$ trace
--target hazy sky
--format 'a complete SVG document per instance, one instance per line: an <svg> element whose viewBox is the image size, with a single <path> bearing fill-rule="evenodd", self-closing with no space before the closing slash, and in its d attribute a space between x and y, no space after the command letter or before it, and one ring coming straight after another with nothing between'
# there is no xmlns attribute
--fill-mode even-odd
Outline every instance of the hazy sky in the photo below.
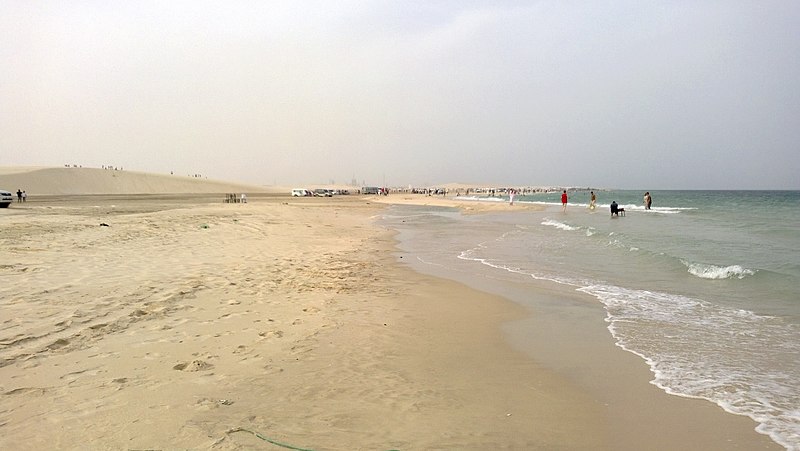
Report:
<svg viewBox="0 0 800 451"><path fill-rule="evenodd" d="M453 182L653 189L800 189L800 1L486 1L302 1L129 1L12 1L0 0L0 166L80 164L86 166L112 165L145 172L191 174L257 184L346 183L353 179L371 185L417 185Z"/></svg>

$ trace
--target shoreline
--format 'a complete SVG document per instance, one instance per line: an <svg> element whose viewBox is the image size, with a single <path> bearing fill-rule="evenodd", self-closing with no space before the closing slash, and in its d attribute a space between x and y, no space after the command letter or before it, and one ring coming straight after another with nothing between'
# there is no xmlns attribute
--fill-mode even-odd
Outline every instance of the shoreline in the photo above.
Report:
<svg viewBox="0 0 800 451"><path fill-rule="evenodd" d="M0 443L4 448L31 449L54 443L38 433L43 422L59 431L55 445L61 448L100 447L203 447L244 450L264 443L251 434L233 431L237 426L283 442L320 449L479 449L494 448L621 449L732 448L725 434L741 438L742 449L783 449L746 426L749 419L727 414L709 403L670 396L647 383L647 367L640 359L613 346L596 308L576 294L538 287L538 298L570 299L582 327L551 328L556 321L514 300L518 292L421 273L398 260L394 232L375 226L371 218L385 210L371 198L293 199L287 196L252 196L248 205L167 205L151 200L95 205L96 198L62 212L60 204L35 201L7 216L7 243L14 261L2 270L16 282L2 290L11 313L47 316L49 321L27 324L21 316L3 325L10 333L51 327L61 319L66 329L49 331L46 340L21 341L27 348L15 353L4 347L2 358L16 357L0 367ZM558 368L542 349L559 354L575 353L580 362L581 343L598 344L597 360L621 380L622 392L587 386L580 370ZM636 406L648 409L648 427L634 423L641 415ZM544 347L533 352L519 344L534 341ZM612 401L622 406L613 412L605 404ZM565 330L584 333L564 339ZM723 427L722 436L706 427ZM663 438L653 444L651 433ZM101 219L111 227L98 228Z"/></svg>
<svg viewBox="0 0 800 451"><path fill-rule="evenodd" d="M473 289L500 296L523 307L527 314L522 318L505 323L502 327L507 343L587 394L601 409L608 435L612 438L612 445L607 449L624 450L655 449L694 449L715 450L738 449L784 449L769 437L756 431L757 422L748 417L730 413L708 400L672 395L651 383L655 376L642 358L617 346L608 330L603 307L592 297L561 286L539 283L532 289L527 283L515 283L498 286L489 281L464 278L455 278Z"/></svg>
<svg viewBox="0 0 800 451"><path fill-rule="evenodd" d="M492 276L473 269L453 258L427 263L415 256L413 251L401 251L402 261L421 272L463 283L476 290L497 295L526 309L527 317L505 324L503 328L507 338L514 348L528 355L538 363L574 384L603 406L605 418L614 442L613 449L785 449L767 435L756 432L757 423L749 417L728 412L716 404L705 399L684 397L671 394L653 384L654 375L643 358L617 346L607 326L605 309L595 298L569 287L545 281L533 281L525 276ZM440 200L436 206L447 206L445 200ZM456 200L450 207L462 207ZM403 202L412 205L425 205L421 203ZM424 255L431 251L426 246ZM497 210L487 209L486 214Z"/></svg>

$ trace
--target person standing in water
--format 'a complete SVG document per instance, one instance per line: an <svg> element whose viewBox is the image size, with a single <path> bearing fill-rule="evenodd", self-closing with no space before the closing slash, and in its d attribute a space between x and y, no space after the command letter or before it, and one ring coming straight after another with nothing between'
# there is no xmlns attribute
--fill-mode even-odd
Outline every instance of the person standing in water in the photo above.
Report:
<svg viewBox="0 0 800 451"><path fill-rule="evenodd" d="M592 190L591 193L589 209L593 211L596 207L596 196L594 192Z"/></svg>
<svg viewBox="0 0 800 451"><path fill-rule="evenodd" d="M561 199L563 207L562 212L566 212L567 205L568 201L568 196L566 190L563 190L561 197Z"/></svg>
<svg viewBox="0 0 800 451"><path fill-rule="evenodd" d="M649 192L646 192L644 196L644 201L646 211L651 209L652 198Z"/></svg>

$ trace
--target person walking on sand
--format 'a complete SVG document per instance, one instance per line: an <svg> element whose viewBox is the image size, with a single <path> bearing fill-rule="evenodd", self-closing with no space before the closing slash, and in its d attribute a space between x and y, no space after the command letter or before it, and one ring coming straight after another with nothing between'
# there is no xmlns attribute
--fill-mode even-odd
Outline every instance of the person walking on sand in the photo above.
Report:
<svg viewBox="0 0 800 451"><path fill-rule="evenodd" d="M22 192L19 188L17 192L18 203L21 203L22 201Z"/></svg>
<svg viewBox="0 0 800 451"><path fill-rule="evenodd" d="M596 207L596 196L594 192L592 190L591 193L589 209L593 211Z"/></svg>
<svg viewBox="0 0 800 451"><path fill-rule="evenodd" d="M561 197L561 201L563 206L562 211L562 212L566 212L566 211L568 200L567 190L563 190Z"/></svg>
<svg viewBox="0 0 800 451"><path fill-rule="evenodd" d="M23 190L22 195L22 199L23 203L26 202L27 198L27 194L25 190Z"/></svg>
<svg viewBox="0 0 800 451"><path fill-rule="evenodd" d="M510 204L511 205L515 204L514 203L515 191L516 190L513 189L509 190Z"/></svg>
<svg viewBox="0 0 800 451"><path fill-rule="evenodd" d="M644 196L644 201L646 211L651 209L652 198L649 192L646 192Z"/></svg>

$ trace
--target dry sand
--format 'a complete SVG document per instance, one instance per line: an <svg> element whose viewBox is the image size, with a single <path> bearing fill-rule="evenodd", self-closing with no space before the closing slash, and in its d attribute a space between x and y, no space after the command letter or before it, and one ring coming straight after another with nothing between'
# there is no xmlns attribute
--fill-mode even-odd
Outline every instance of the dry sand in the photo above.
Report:
<svg viewBox="0 0 800 451"><path fill-rule="evenodd" d="M390 233L375 227L370 219L381 207L358 199L295 199L279 197L255 197L247 204L168 205L148 200L93 197L80 202L61 197L11 207L3 219L3 313L0 352L0 449L251 448L261 441L247 432L230 432L240 427L282 442L314 449L473 449L544 446L587 447L604 440L595 415L581 406L592 403L502 343L498 324L523 313L512 305L452 283L419 275L393 262ZM586 425L598 432L586 435Z"/></svg>
<svg viewBox="0 0 800 451"><path fill-rule="evenodd" d="M528 203L516 203L512 205L508 202L498 200L489 202L476 200L476 198L464 196L430 196L419 194L392 194L388 196L370 196L369 199L374 202L388 204L411 205L442 207L450 207L459 208L464 214L473 214L493 212L504 212L534 210L542 210L544 207L540 205Z"/></svg>
<svg viewBox="0 0 800 451"><path fill-rule="evenodd" d="M383 210L376 197L292 198L287 195L252 194L247 204L224 204L218 195L39 196L0 212L0 277L0 449L280 449L263 439L315 450L465 449L691 449L776 448L742 419L690 407L686 419L713 417L701 424L733 429L734 442L672 419L664 427L667 438L654 443L644 434L633 434L635 440L619 441L619 435L638 425L619 425L602 400L570 378L551 371L507 343L500 326L529 313L501 297L477 291L459 283L420 274L394 261L392 233L376 226L372 218ZM671 418L686 411L658 400L672 398L653 389L649 409L672 408ZM646 386L646 374L633 372L633 377ZM633 411L641 406L626 400Z"/></svg>

